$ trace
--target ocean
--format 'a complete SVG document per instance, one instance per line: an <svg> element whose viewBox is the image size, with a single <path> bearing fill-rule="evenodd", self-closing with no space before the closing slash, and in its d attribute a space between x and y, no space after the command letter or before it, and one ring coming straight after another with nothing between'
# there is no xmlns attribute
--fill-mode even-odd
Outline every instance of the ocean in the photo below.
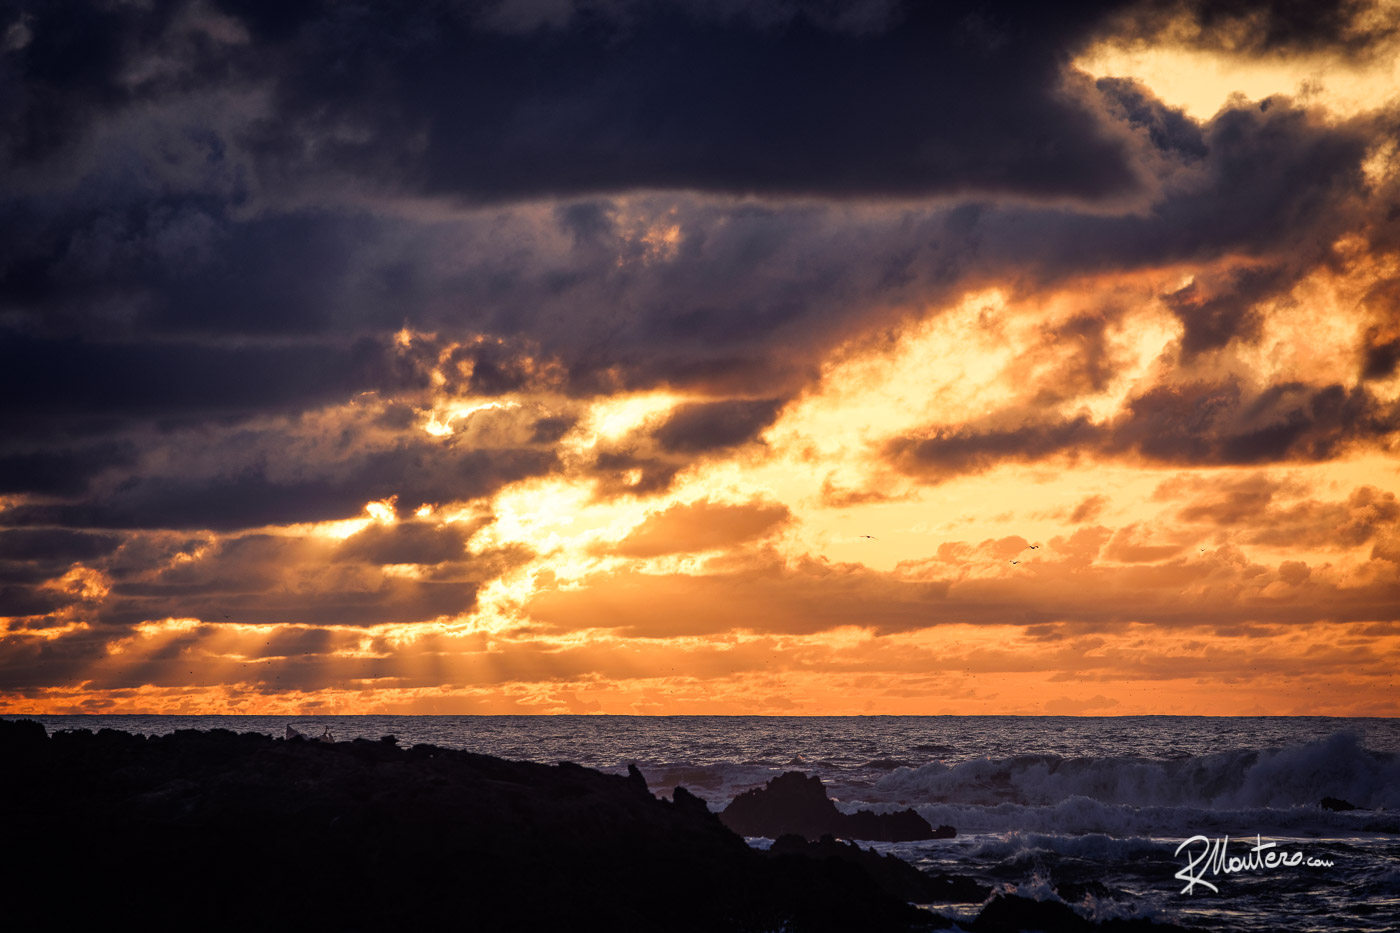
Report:
<svg viewBox="0 0 1400 933"><path fill-rule="evenodd" d="M214 728L282 735L287 724L317 736L327 727L337 740L395 735L402 744L426 743L547 764L567 760L616 774L635 762L658 796L681 784L720 811L735 795L790 770L819 776L843 811L915 809L933 825L953 825L957 838L872 846L924 868L966 877L1037 900L1062 900L1091 922L1140 916L1211 930L1266 931L1400 931L1400 719L1342 719L1319 717L628 717L604 716L493 717L463 716L36 716L48 730L110 728L143 734ZM933 911L967 925L980 905L931 905ZM1330 796L1358 808L1339 812L1319 805Z"/></svg>

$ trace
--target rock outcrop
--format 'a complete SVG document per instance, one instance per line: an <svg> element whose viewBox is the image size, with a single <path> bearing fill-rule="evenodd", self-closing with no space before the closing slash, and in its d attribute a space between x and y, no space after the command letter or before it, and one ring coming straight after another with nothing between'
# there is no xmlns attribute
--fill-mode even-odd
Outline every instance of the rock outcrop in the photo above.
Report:
<svg viewBox="0 0 1400 933"><path fill-rule="evenodd" d="M483 930L612 929L698 931L902 931L940 926L942 920L886 892L859 864L827 859L776 859L748 847L693 795L678 787L669 801L652 796L639 772L613 776L575 765L545 766L420 745L405 750L391 741L316 742L215 730L146 738L110 730L46 733L36 723L0 721L0 799L5 800L0 867L6 890L5 926L10 929L98 929L122 917L148 929L360 930L468 929Z"/></svg>
<svg viewBox="0 0 1400 933"><path fill-rule="evenodd" d="M822 859L835 859L857 865L870 875L883 890L903 900L918 903L983 903L991 895L991 889L970 879L949 875L927 873L892 855L882 855L871 849L861 849L855 842L842 842L829 835L811 843L799 835L789 834L776 839L768 851L771 857L788 856Z"/></svg>
<svg viewBox="0 0 1400 933"><path fill-rule="evenodd" d="M863 810L853 814L841 813L830 799L820 779L797 772L789 772L771 779L765 787L749 790L735 798L719 816L726 826L743 836L776 838L788 834L795 834L809 840L816 840L826 835L842 838L869 841L897 842L954 837L957 832L950 826L941 826L935 829L912 809L886 814Z"/></svg>

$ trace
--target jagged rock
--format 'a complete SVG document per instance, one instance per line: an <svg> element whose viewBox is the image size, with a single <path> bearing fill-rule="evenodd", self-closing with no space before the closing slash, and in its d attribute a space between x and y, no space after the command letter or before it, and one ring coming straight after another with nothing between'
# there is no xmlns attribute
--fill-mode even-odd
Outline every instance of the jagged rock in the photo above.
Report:
<svg viewBox="0 0 1400 933"><path fill-rule="evenodd" d="M698 818L713 819L713 815L705 801L692 793L682 786L678 786L673 791L672 800L673 806L680 811L688 813Z"/></svg>
<svg viewBox="0 0 1400 933"><path fill-rule="evenodd" d="M957 832L953 827L944 825L934 828L913 809L880 815L866 809L847 816L844 832L847 837L865 840L894 842L924 839L955 838Z"/></svg>
<svg viewBox="0 0 1400 933"><path fill-rule="evenodd" d="M897 842L950 837L957 835L952 827L940 826L936 831L912 809L889 814L876 814L865 809L851 815L840 812L829 798L819 778L798 772L788 772L770 780L765 787L749 790L735 798L720 816L725 825L741 835L775 838L787 834L796 834L810 840L817 840L824 835L873 841Z"/></svg>
<svg viewBox="0 0 1400 933"><path fill-rule="evenodd" d="M787 834L776 839L768 851L771 856L793 856L809 858L837 859L858 865L870 875L883 890L903 900L920 903L982 903L990 895L990 889L967 878L922 872L896 856L879 854L872 849L863 850L855 842L842 842L827 834L816 842L811 842L796 834Z"/></svg>
<svg viewBox="0 0 1400 933"><path fill-rule="evenodd" d="M43 725L34 720L25 719L10 721L4 721L0 727L6 730L4 734L7 746L21 753L43 748L48 739L47 733Z"/></svg>
<svg viewBox="0 0 1400 933"><path fill-rule="evenodd" d="M1321 808L1334 811L1350 811L1358 809L1358 807L1346 800L1330 796L1325 796L1320 803Z"/></svg>
<svg viewBox="0 0 1400 933"><path fill-rule="evenodd" d="M931 927L930 915L885 892L857 865L826 859L775 859L750 848L695 796L678 788L671 802L638 792L636 779L574 766L554 767L420 745L407 750L379 741L326 743L188 730L149 739L118 732L64 731L47 738L34 724L0 721L0 799L7 800L0 873L10 891L47 891L54 867L84 858L83 897L11 897L6 901L6 929L93 929L107 925L113 912L139 911L142 927L169 930L208 926L257 930L457 928L496 929L662 929L678 931L900 931Z"/></svg>
<svg viewBox="0 0 1400 933"><path fill-rule="evenodd" d="M634 763L628 763L628 780L638 791L650 795L650 791L644 775L640 771Z"/></svg>

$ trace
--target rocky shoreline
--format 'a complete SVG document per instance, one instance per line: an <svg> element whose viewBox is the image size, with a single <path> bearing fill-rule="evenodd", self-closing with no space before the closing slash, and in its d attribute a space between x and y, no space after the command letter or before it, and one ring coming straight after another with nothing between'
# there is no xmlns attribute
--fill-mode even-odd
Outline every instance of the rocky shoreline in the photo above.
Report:
<svg viewBox="0 0 1400 933"><path fill-rule="evenodd" d="M740 835L775 838L793 833L810 841L827 836L873 841L896 842L951 838L956 837L956 830L949 826L932 827L913 809L880 814L865 809L849 815L838 810L819 778L798 772L789 772L771 779L763 788L754 788L738 795L720 814L720 821Z"/></svg>
<svg viewBox="0 0 1400 933"><path fill-rule="evenodd" d="M83 929L132 918L148 929L404 930L445 924L470 930L871 931L925 930L951 927L951 921L909 903L979 903L991 893L965 879L927 876L905 863L828 837L815 842L791 835L764 852L750 847L697 797L677 787L669 800L653 796L640 772L614 776L565 762L551 767L424 745L402 748L392 739L330 743L192 729L150 738L109 730L48 733L33 721L0 721L0 788L5 802L3 868L12 929ZM1000 896L989 899L972 929L1003 930L1051 906ZM1108 923L1094 929L1173 929Z"/></svg>

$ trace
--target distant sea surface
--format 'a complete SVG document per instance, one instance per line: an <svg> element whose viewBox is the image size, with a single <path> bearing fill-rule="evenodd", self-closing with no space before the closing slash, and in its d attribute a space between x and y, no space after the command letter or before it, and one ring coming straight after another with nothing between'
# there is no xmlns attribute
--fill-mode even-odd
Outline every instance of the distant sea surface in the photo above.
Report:
<svg viewBox="0 0 1400 933"><path fill-rule="evenodd" d="M158 716L37 716L48 730L109 728L142 734L217 728L282 736L287 725L314 736L328 728L337 741L395 735L402 745L424 743L549 764L565 760L620 774L634 761L659 796L682 784L720 810L737 794L791 769L818 775L843 810L914 808L933 825L950 824L959 831L955 839L874 846L924 868L965 876L1036 899L1063 900L1091 921L1145 916L1213 930L1274 931L1400 931L1400 719L1135 717L600 717L356 716L352 717ZM966 925L979 905L931 908ZM1339 812L1319 806L1324 796L1345 800L1359 809ZM1209 846L1223 846L1222 871L1210 871ZM1188 872L1188 860L1199 855L1203 863Z"/></svg>

